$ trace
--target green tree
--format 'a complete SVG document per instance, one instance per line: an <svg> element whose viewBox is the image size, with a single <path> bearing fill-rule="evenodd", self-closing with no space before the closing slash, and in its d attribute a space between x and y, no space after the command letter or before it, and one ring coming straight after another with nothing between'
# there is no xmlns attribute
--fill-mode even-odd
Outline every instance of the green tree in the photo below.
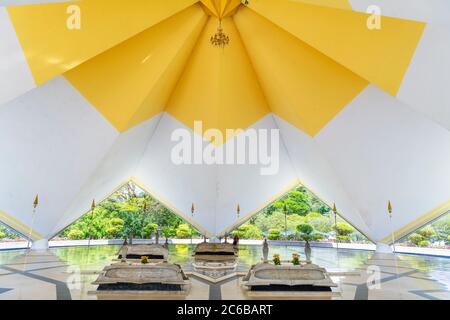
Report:
<svg viewBox="0 0 450 320"><path fill-rule="evenodd" d="M150 223L146 225L144 229L144 233L145 237L152 238L153 236L154 234L155 236L158 229L158 225L154 223Z"/></svg>
<svg viewBox="0 0 450 320"><path fill-rule="evenodd" d="M262 239L262 232L259 228L258 226L249 223L241 226L231 234L234 236L237 236L242 239Z"/></svg>
<svg viewBox="0 0 450 320"><path fill-rule="evenodd" d="M71 240L80 240L84 239L85 235L84 234L81 230L77 229L72 229L68 234L68 238Z"/></svg>
<svg viewBox="0 0 450 320"><path fill-rule="evenodd" d="M430 242L427 240L423 240L419 242L418 245L420 247L428 247L430 246Z"/></svg>
<svg viewBox="0 0 450 320"><path fill-rule="evenodd" d="M332 231L333 229L333 221L329 216L316 212L311 212L305 217L306 223L310 224L316 231L324 233L328 233Z"/></svg>
<svg viewBox="0 0 450 320"><path fill-rule="evenodd" d="M339 241L346 242L350 241L351 239L350 235L356 230L353 227L347 223L343 222L337 222L333 227L335 230L337 234L336 237Z"/></svg>
<svg viewBox="0 0 450 320"><path fill-rule="evenodd" d="M192 232L190 227L186 224L180 224L176 230L176 234L177 238L183 239L187 239L191 237L192 236Z"/></svg>
<svg viewBox="0 0 450 320"><path fill-rule="evenodd" d="M257 216L254 220L254 224L262 231L267 231L270 229L278 229L284 231L285 227L285 214L281 212L276 211L271 214L261 214ZM293 231L298 224L303 223L305 218L296 214L287 214L287 225L288 231Z"/></svg>
<svg viewBox="0 0 450 320"><path fill-rule="evenodd" d="M436 233L436 237L435 235L436 240L441 241L447 241L450 234L450 214L447 214L447 215L433 223L432 226Z"/></svg>
<svg viewBox="0 0 450 320"><path fill-rule="evenodd" d="M302 215L303 216L310 212L311 208L308 202L308 198L307 194L297 190L289 192L285 197L275 202L272 206L272 211L278 211L283 212L284 208L286 207L289 213L294 214Z"/></svg>
<svg viewBox="0 0 450 320"><path fill-rule="evenodd" d="M176 236L176 228L167 226L166 226L162 228L162 233L163 237L168 238L172 238Z"/></svg>
<svg viewBox="0 0 450 320"><path fill-rule="evenodd" d="M304 241L308 242L312 240L313 238L314 228L310 224L304 223L302 224L300 224L297 226L297 230L299 234L299 238Z"/></svg>
<svg viewBox="0 0 450 320"><path fill-rule="evenodd" d="M414 233L409 236L408 235L408 239L412 244L416 245L419 245L419 243L425 240L423 236L417 233Z"/></svg>
<svg viewBox="0 0 450 320"><path fill-rule="evenodd" d="M124 224L124 223L123 219L117 218L113 218L109 221L109 225L106 229L106 232L109 238L116 238L121 232L123 228Z"/></svg>
<svg viewBox="0 0 450 320"><path fill-rule="evenodd" d="M430 240L436 237L436 232L432 226L430 225L428 225L418 231L419 234L427 240Z"/></svg>

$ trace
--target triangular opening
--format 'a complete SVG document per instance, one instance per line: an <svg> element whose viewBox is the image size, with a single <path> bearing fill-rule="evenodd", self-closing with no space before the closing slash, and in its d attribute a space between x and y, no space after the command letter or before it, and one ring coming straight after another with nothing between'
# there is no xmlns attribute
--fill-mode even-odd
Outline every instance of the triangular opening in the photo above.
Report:
<svg viewBox="0 0 450 320"><path fill-rule="evenodd" d="M429 248L444 249L450 249L450 210L436 219L431 221L396 241L399 245L409 247Z"/></svg>
<svg viewBox="0 0 450 320"><path fill-rule="evenodd" d="M194 227L180 217L134 183L130 181L112 195L100 203L96 205L94 209L84 215L72 224L57 234L53 240L76 240L99 239L148 239L146 240L155 239L158 232L161 238L173 238L188 239L201 237L200 232Z"/></svg>
<svg viewBox="0 0 450 320"><path fill-rule="evenodd" d="M303 185L299 185L252 217L246 222L235 229L232 234L238 236L243 239L261 239L266 236L269 240L303 240L301 225L309 225L312 229L311 231L312 241L368 244L372 242L355 227L338 214L335 216L331 208Z"/></svg>
<svg viewBox="0 0 450 320"><path fill-rule="evenodd" d="M5 249L21 247L27 247L28 241L28 236L22 234L6 224L4 222L0 221L0 249Z"/></svg>

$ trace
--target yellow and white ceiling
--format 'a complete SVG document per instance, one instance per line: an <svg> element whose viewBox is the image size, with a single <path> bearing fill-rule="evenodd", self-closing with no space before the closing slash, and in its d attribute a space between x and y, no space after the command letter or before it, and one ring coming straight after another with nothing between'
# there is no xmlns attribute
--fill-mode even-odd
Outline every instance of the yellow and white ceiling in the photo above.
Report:
<svg viewBox="0 0 450 320"><path fill-rule="evenodd" d="M450 5L447 0L252 0L243 5L240 0L105 0L56 1L7 0L0 5L0 220L26 235L32 227L32 239L49 238L89 210L92 199L99 201L130 178L208 235L222 235L300 182L329 204L336 202L342 215L374 241L388 243L392 229L401 236L448 211L450 206ZM279 128L281 133L280 172L273 176L260 176L260 167L253 165L175 166L170 159L173 142L169 139L174 128L187 128L193 134L194 120L202 120L205 128ZM368 5L377 5L382 9L381 30L367 29ZM220 19L231 44L222 49L211 45L210 38L217 30ZM74 4L81 9L81 29L67 29L68 7ZM394 203L393 226L389 225L386 209L388 199ZM32 200L38 192L41 200L36 217L32 218ZM194 216L190 213L192 203L197 204ZM237 203L241 209L241 219L236 216Z"/></svg>

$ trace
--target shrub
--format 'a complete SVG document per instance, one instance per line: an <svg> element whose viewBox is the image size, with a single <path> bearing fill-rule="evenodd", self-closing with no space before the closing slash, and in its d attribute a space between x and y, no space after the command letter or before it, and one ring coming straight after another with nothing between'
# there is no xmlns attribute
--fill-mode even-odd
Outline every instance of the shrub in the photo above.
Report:
<svg viewBox="0 0 450 320"><path fill-rule="evenodd" d="M423 237L427 239L430 239L436 236L436 233L433 227L431 226L427 226L423 228L417 232Z"/></svg>
<svg viewBox="0 0 450 320"><path fill-rule="evenodd" d="M281 231L278 229L270 229L268 233L267 239L268 238L270 240L279 240L281 236Z"/></svg>
<svg viewBox="0 0 450 320"><path fill-rule="evenodd" d="M74 240L81 240L85 238L84 234L81 230L77 229L72 229L67 235L69 239Z"/></svg>
<svg viewBox="0 0 450 320"><path fill-rule="evenodd" d="M313 234L315 230L314 231L314 227L309 224L301 224L296 227L296 228L299 234L299 238L304 241L308 242L314 239L315 235Z"/></svg>
<svg viewBox="0 0 450 320"><path fill-rule="evenodd" d="M348 236L356 230L353 227L347 223L343 222L338 222L334 227L336 230L338 235L341 236Z"/></svg>
<svg viewBox="0 0 450 320"><path fill-rule="evenodd" d="M6 237L5 233L4 233L0 231L0 240L2 240Z"/></svg>
<svg viewBox="0 0 450 320"><path fill-rule="evenodd" d="M110 220L110 224L112 227L116 227L116 228L120 227L120 229L122 228L124 224L124 220L120 218L113 218Z"/></svg>
<svg viewBox="0 0 450 320"><path fill-rule="evenodd" d="M424 241L420 241L418 244L419 247L428 247L430 246L430 242L427 240L422 240Z"/></svg>
<svg viewBox="0 0 450 320"><path fill-rule="evenodd" d="M237 229L238 230L233 231L232 236L237 236L242 239L261 239L262 237L262 232L259 228L258 226L251 224L245 224L241 226Z"/></svg>
<svg viewBox="0 0 450 320"><path fill-rule="evenodd" d="M447 242L450 243L450 234L447 238Z"/></svg>
<svg viewBox="0 0 450 320"><path fill-rule="evenodd" d="M162 228L162 233L163 237L168 238L172 238L176 236L176 229L173 227L169 227L167 226Z"/></svg>
<svg viewBox="0 0 450 320"><path fill-rule="evenodd" d="M113 218L109 220L109 226L106 227L106 233L109 238L113 238L117 237L122 230L124 225L124 220L119 218Z"/></svg>
<svg viewBox="0 0 450 320"><path fill-rule="evenodd" d="M192 232L189 226L190 225L184 224L180 224L176 230L176 234L177 238L184 239L190 238L192 236Z"/></svg>
<svg viewBox="0 0 450 320"><path fill-rule="evenodd" d="M301 233L305 235L309 235L313 233L314 232L314 228L309 224L303 223L305 224L299 224L296 229Z"/></svg>
<svg viewBox="0 0 450 320"><path fill-rule="evenodd" d="M325 236L324 235L319 233L316 233L312 235L312 240L317 240L315 241L320 240L321 240L325 238Z"/></svg>
<svg viewBox="0 0 450 320"><path fill-rule="evenodd" d="M312 212L308 214L305 217L307 221L312 219L323 218L323 215L317 212Z"/></svg>
<svg viewBox="0 0 450 320"><path fill-rule="evenodd" d="M273 257L273 263L276 265L281 265L280 255L278 254L274 254Z"/></svg>
<svg viewBox="0 0 450 320"><path fill-rule="evenodd" d="M111 227L107 227L106 232L109 238L115 238L118 234L120 232L121 228L113 226L109 226Z"/></svg>
<svg viewBox="0 0 450 320"><path fill-rule="evenodd" d="M412 244L416 245L419 245L419 243L425 240L423 236L417 233L414 233L409 236L408 235L408 239Z"/></svg>
<svg viewBox="0 0 450 320"><path fill-rule="evenodd" d="M144 233L145 237L147 237L151 238L156 233L158 229L158 225L153 223L149 223L151 224L147 224L144 228Z"/></svg>
<svg viewBox="0 0 450 320"><path fill-rule="evenodd" d="M292 264L295 265L300 265L300 255L296 253L295 253L293 254L292 255Z"/></svg>
<svg viewBox="0 0 450 320"><path fill-rule="evenodd" d="M341 242L349 242L351 241L351 237L347 235L338 235L336 238Z"/></svg>

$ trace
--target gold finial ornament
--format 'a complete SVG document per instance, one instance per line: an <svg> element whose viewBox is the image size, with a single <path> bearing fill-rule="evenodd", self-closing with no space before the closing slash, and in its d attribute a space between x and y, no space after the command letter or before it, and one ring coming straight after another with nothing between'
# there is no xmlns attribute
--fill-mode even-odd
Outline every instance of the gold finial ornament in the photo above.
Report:
<svg viewBox="0 0 450 320"><path fill-rule="evenodd" d="M213 36L212 36L210 40L212 45L223 48L229 44L230 40L229 38L223 31L221 20L220 20L218 28L216 34Z"/></svg>
<svg viewBox="0 0 450 320"><path fill-rule="evenodd" d="M33 208L36 209L39 204L39 195L36 195L33 203Z"/></svg>
<svg viewBox="0 0 450 320"><path fill-rule="evenodd" d="M194 215L195 211L195 205L196 204L192 203L191 209L192 217Z"/></svg>
<svg viewBox="0 0 450 320"><path fill-rule="evenodd" d="M238 203L237 208L237 213L238 217L239 217L241 209L240 210L240 206Z"/></svg>
<svg viewBox="0 0 450 320"><path fill-rule="evenodd" d="M95 199L92 201L91 208L93 211L96 207L96 204Z"/></svg>
<svg viewBox="0 0 450 320"><path fill-rule="evenodd" d="M337 214L337 210L335 202L333 205L333 211L336 215Z"/></svg>
<svg viewBox="0 0 450 320"><path fill-rule="evenodd" d="M388 211L391 218L392 216L393 209L392 204L390 200L388 203Z"/></svg>

